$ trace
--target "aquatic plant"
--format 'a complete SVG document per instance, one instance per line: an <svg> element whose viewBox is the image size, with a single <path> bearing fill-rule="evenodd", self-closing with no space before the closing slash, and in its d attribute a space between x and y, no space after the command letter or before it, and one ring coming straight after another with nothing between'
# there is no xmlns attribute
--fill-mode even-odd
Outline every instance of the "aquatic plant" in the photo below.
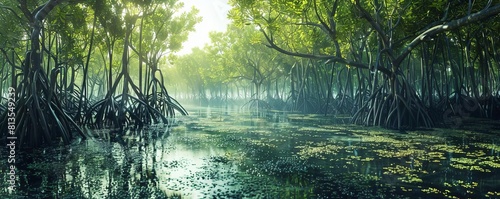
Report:
<svg viewBox="0 0 500 199"><path fill-rule="evenodd" d="M327 159L328 155L332 155L338 153L342 148L343 150L343 146L340 146L324 142L321 142L316 144L316 146L307 145L303 146L298 146L294 147L301 150L296 154L302 159L306 159L306 160L310 158L322 159L323 160Z"/></svg>

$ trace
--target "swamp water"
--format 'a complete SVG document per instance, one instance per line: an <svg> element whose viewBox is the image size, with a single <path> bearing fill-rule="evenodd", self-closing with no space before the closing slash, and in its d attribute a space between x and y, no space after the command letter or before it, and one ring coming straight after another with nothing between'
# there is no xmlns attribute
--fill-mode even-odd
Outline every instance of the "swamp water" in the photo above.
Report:
<svg viewBox="0 0 500 199"><path fill-rule="evenodd" d="M210 108L191 108L189 116L178 116L179 125L168 129L153 126L143 130L129 130L123 136L112 132L109 137L102 130L93 133L102 135L94 139L77 140L69 146L53 148L27 153L20 153L17 158L17 192L8 192L8 152L5 148L0 155L1 177L0 198L186 198L500 198L500 129L494 125L476 130L436 129L432 130L403 132L349 125L335 124L343 120L332 116L306 115L278 112L268 112L259 117L237 110Z"/></svg>

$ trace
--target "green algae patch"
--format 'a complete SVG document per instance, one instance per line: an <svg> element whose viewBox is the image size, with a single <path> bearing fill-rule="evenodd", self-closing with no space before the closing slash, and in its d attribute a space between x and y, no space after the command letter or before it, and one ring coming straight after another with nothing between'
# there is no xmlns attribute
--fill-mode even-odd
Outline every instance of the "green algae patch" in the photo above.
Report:
<svg viewBox="0 0 500 199"><path fill-rule="evenodd" d="M451 166L457 169L473 171L485 172L488 173L493 171L491 170L496 170L500 169L500 158L498 157L486 156L484 157L467 157L455 158L451 158L451 162L450 166Z"/></svg>
<svg viewBox="0 0 500 199"><path fill-rule="evenodd" d="M333 155L337 153L339 150L343 148L342 146L338 146L322 142L323 143L319 143L315 146L307 146L309 145L295 147L301 151L298 152L298 156L303 159L315 158L325 160L329 155Z"/></svg>

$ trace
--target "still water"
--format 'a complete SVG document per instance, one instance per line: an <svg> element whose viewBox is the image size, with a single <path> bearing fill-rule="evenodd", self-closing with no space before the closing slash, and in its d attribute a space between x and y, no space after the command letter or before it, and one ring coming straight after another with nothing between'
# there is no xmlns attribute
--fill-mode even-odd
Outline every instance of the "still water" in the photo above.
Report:
<svg viewBox="0 0 500 199"><path fill-rule="evenodd" d="M1 177L0 198L310 198L500 198L500 129L493 124L465 130L441 129L402 132L344 124L342 118L269 111L257 114L243 111L238 108L199 108L191 107L189 116L178 116L178 125L172 127L152 126L142 130L131 130L121 133L106 131L92 131L93 139L77 140L69 146L50 148L19 154L17 161L17 189L14 193L7 189L8 151L3 150L0 156Z"/></svg>

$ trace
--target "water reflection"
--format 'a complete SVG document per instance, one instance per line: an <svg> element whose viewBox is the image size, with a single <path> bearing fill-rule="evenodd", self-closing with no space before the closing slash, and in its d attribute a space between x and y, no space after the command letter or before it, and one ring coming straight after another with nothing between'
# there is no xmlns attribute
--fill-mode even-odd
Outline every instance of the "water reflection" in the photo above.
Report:
<svg viewBox="0 0 500 199"><path fill-rule="evenodd" d="M234 108L191 108L191 116L178 118L183 122L170 129L155 125L143 130L128 130L122 134L115 132L95 132L96 138L83 141L78 141L67 147L52 148L20 154L17 192L9 194L5 180L1 182L0 198L246 198L398 198L411 197L434 198L465 198L500 197L499 187L500 148L497 144L500 138L493 133L485 134L454 130L437 130L430 132L408 132L404 134L376 128L365 128L357 126L332 124L332 118L318 115L304 115L282 112L262 112L257 115ZM7 152L3 151L0 158L6 159ZM1 175L7 180L7 173L3 169ZM5 169L7 165L4 160L0 166Z"/></svg>

